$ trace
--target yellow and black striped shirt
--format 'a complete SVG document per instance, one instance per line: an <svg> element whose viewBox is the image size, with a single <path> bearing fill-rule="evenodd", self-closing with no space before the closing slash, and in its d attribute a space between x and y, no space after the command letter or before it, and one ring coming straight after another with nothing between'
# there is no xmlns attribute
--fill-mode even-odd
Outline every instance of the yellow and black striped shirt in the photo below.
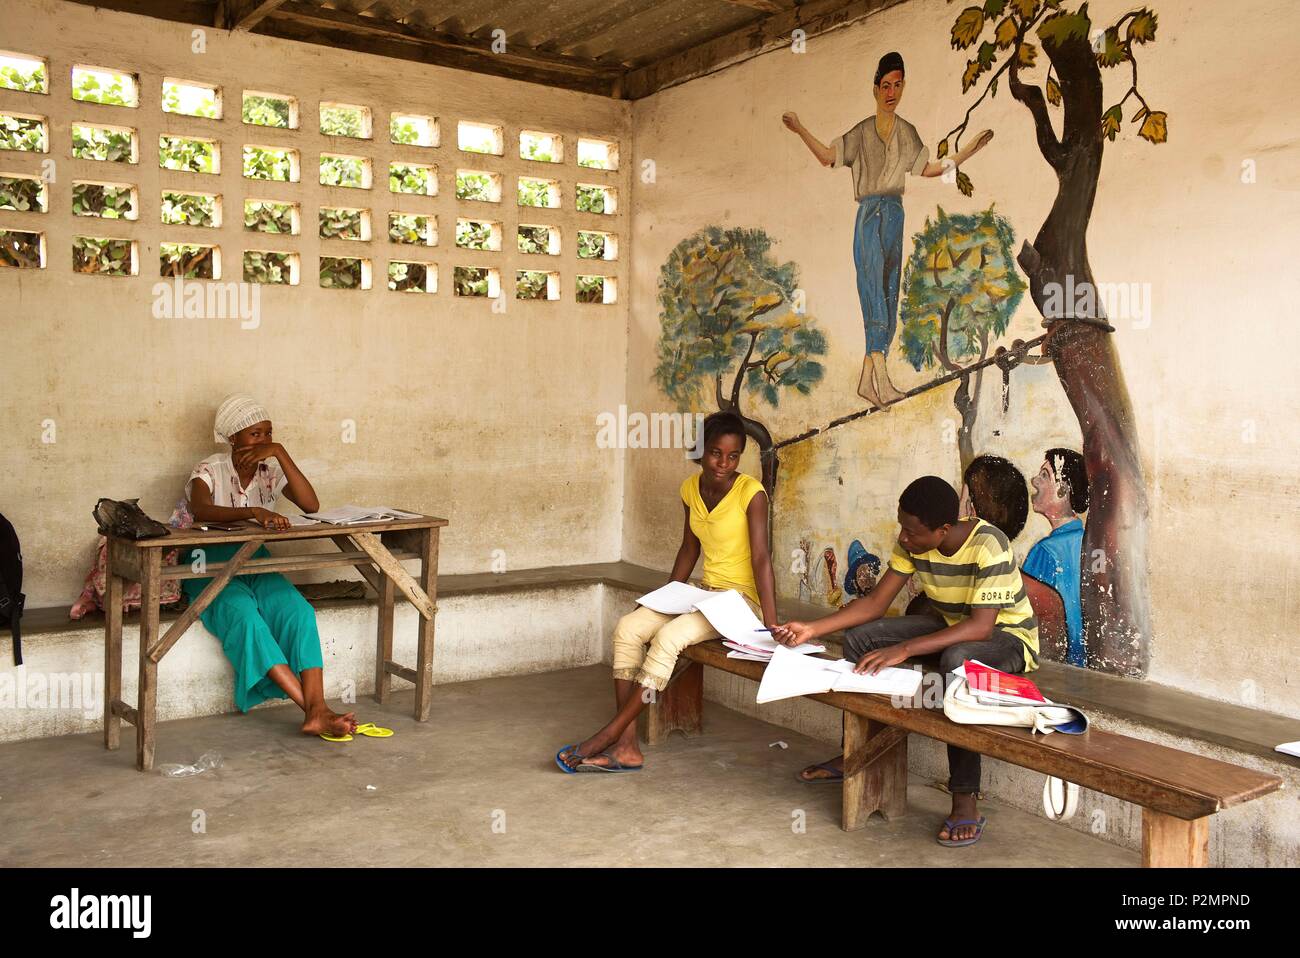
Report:
<svg viewBox="0 0 1300 958"><path fill-rule="evenodd" d="M936 549L917 555L909 553L896 542L888 565L904 577L915 574L932 604L950 626L967 619L974 608L994 608L998 610L994 628L1016 637L1024 646L1025 671L1036 670L1038 663L1038 635L1037 622L1009 541L1004 533L986 521L977 519L976 524L959 550L949 557Z"/></svg>

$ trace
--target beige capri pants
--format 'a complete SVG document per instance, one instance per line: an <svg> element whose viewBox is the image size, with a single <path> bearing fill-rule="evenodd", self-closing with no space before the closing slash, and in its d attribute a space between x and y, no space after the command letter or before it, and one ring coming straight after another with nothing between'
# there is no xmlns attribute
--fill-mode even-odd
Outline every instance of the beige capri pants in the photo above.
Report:
<svg viewBox="0 0 1300 958"><path fill-rule="evenodd" d="M697 611L678 615L663 614L640 605L620 619L613 633L613 678L636 682L645 687L663 691L669 682L680 653L687 647L719 636L704 614ZM761 620L761 609L751 600L742 594L746 602Z"/></svg>

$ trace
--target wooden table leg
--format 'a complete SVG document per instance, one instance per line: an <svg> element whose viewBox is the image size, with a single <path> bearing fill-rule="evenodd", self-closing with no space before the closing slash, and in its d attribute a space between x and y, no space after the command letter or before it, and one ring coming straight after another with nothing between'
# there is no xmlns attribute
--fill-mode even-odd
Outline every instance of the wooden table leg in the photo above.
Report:
<svg viewBox="0 0 1300 958"><path fill-rule="evenodd" d="M147 654L159 637L160 566L161 548L142 548L141 615L139 642L139 671L137 691L136 754L139 771L149 771L154 766L157 678L158 664Z"/></svg>
<svg viewBox="0 0 1300 958"><path fill-rule="evenodd" d="M120 744L120 718L113 710L113 703L122 697L122 606L123 578L113 573L110 566L106 577L105 600L104 728L104 743L106 749L117 750Z"/></svg>
<svg viewBox="0 0 1300 958"><path fill-rule="evenodd" d="M381 572L382 579L378 599L378 628L374 696L376 701L380 703L386 702L391 691L391 674L386 665L393 657L394 613L395 586L392 578Z"/></svg>
<svg viewBox="0 0 1300 958"><path fill-rule="evenodd" d="M879 811L887 821L905 815L907 779L907 732L846 711L843 715L844 740L843 745L844 766L842 828L848 832L864 827L873 812Z"/></svg>
<svg viewBox="0 0 1300 958"><path fill-rule="evenodd" d="M415 704L414 713L417 721L428 721L431 707L432 665L434 646L436 608L437 572L439 553L439 528L422 529L420 544L421 565L419 585L428 597L433 612L427 619L421 614L418 619Z"/></svg>
<svg viewBox="0 0 1300 958"><path fill-rule="evenodd" d="M1207 867L1208 861L1209 816L1186 821L1148 808L1143 808L1142 815L1142 867Z"/></svg>

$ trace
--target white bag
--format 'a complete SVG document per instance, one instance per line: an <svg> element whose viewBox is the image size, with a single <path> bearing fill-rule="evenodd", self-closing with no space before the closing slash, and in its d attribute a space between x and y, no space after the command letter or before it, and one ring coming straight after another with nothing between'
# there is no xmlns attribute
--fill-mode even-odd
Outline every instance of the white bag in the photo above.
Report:
<svg viewBox="0 0 1300 958"><path fill-rule="evenodd" d="M944 713L951 721L961 724L983 724L1030 728L1035 733L1049 734L1054 731L1080 735L1088 729L1088 718L1077 708L1053 703L992 705L979 702L970 690L964 677L959 675L949 686L944 695ZM1072 818L1077 809L1079 785L1048 776L1044 786L1043 799L1044 811L1049 819L1063 821Z"/></svg>
<svg viewBox="0 0 1300 958"><path fill-rule="evenodd" d="M951 721L961 724L986 724L1030 728L1036 733L1049 734L1055 730L1073 734L1081 734L1087 730L1088 722L1086 715L1076 708L1052 703L992 705L981 703L970 690L964 677L958 676L945 691L943 711Z"/></svg>

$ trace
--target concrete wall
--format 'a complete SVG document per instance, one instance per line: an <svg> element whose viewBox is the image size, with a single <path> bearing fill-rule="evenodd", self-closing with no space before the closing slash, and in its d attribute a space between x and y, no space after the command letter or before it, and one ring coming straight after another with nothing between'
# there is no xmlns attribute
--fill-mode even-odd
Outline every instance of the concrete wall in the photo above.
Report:
<svg viewBox="0 0 1300 958"><path fill-rule="evenodd" d="M1280 0L1247 0L1228 11L1211 4L1160 3L1157 40L1140 49L1141 90L1153 109L1169 112L1169 143L1153 147L1130 124L1107 146L1087 245L1098 281L1145 284L1151 295L1149 323L1136 316L1118 320L1115 338L1135 410L1150 504L1151 679L1221 699L1300 717L1300 645L1295 639L1300 513L1296 511L1299 391L1291 369L1299 338L1285 307L1300 291L1296 272L1277 268L1275 252L1300 212L1300 128L1285 84L1255 84L1243 99L1239 77L1293 77L1300 44L1293 6ZM787 390L777 408L749 395L745 407L781 440L865 407L855 392L864 349L851 249L855 207L848 172L822 168L780 118L790 109L825 143L876 111L870 88L879 56L898 49L907 62L907 86L899 114L914 123L931 152L975 96L961 97L959 77L968 55L950 50L949 29L960 8L935 0L916 0L812 40L804 54L781 49L635 103L633 136L637 162L655 161L656 182L634 184L632 297L627 396L631 409L672 408L652 378L661 315L656 298L661 267L676 244L706 226L763 228L774 240L773 258L797 264L808 312L829 340L825 378L807 397ZM805 535L817 551L830 544L842 563L853 538L886 555L894 537L896 496L910 479L929 472L960 482L951 387L947 385L783 451L776 498L775 559L778 591L792 595L798 584L789 557ZM970 130L993 128L994 142L966 166L977 190L969 200L936 179L909 179L905 197L904 255L912 251L912 236L940 205L950 213L980 211L993 202L1021 239L1034 237L1055 193L1055 179L1034 145L1029 113L1004 91L979 107ZM974 450L1006 456L1032 477L1050 446L1080 447L1079 427L1050 366L1016 368L1005 415L997 369L985 377ZM674 490L689 467L674 453L644 449L627 453L623 558L666 569L677 547L680 509ZM1040 334L1039 316L1026 295L1002 342ZM936 373L914 371L896 351L889 366L900 390L920 385ZM1131 79L1128 68L1104 71L1107 105L1121 99ZM1104 0L1090 4L1094 25L1109 24L1133 5ZM1034 514L1016 545L1020 555L1049 528ZM1253 168L1256 182L1242 182L1245 163ZM1032 78L1043 83L1042 52Z"/></svg>
<svg viewBox="0 0 1300 958"><path fill-rule="evenodd" d="M55 163L47 214L0 212L0 229L40 230L46 237L47 269L0 269L0 432L0 508L23 538L29 607L69 604L79 591L96 540L90 510L98 497L138 498L148 513L166 519L195 463L214 450L210 429L216 404L229 392L250 391L268 405L280 440L314 484L324 505L387 504L449 517L440 560L443 572L485 571L500 548L510 568L619 558L621 540L621 457L595 447L595 416L618 407L625 387L626 280L614 305L577 304L573 292L577 273L625 274L627 212L604 216L574 211L575 182L615 185L627 210L629 107L621 102L519 82L215 29L205 31L206 52L195 54L190 26L46 0L8 0L0 11L0 50L50 58L51 91L47 96L0 90L0 110L49 117L50 154L0 153L0 173L37 173L46 158ZM242 330L239 319L155 319L151 311L160 241L219 243L225 279L239 279L242 250L270 248L301 254L301 286L261 288L259 327ZM135 127L140 133L141 162L131 166L70 159L70 125L76 120ZM141 274L128 278L75 274L70 267L73 234L132 238L139 242ZM142 207L136 223L71 216L73 179L126 181L138 186ZM137 109L76 102L70 96L70 69L78 63L138 73L142 101ZM163 188L222 193L226 215L221 229L162 228L158 212ZM216 137L223 150L219 176L158 170L160 132ZM216 122L160 112L163 76L219 84L224 92L225 118ZM244 143L296 148L303 158L300 184L270 184L242 179L239 153ZM303 235L283 239L243 231L244 197L298 201L302 209ZM293 131L244 126L239 113L244 88L287 94L298 98L302 128ZM377 238L365 243L317 238L317 210L322 204L371 208ZM317 119L320 101L370 106L378 135L370 142L322 136ZM316 173L320 151L366 155L375 163L373 190L320 187ZM316 264L320 255L367 256L374 264L375 287L365 292L319 289ZM438 116L443 145L429 150L388 144L387 123L392 110ZM439 245L431 249L390 244L385 233L388 210L438 215ZM502 273L504 314L485 300L452 296L452 267L496 266ZM439 291L431 296L386 290L388 259L432 260L439 268ZM401 159L439 166L438 197L389 194L387 163ZM454 246L458 214L502 221L505 252L462 251ZM457 202L454 185L458 167L504 173L504 203ZM487 157L458 151L455 126L462 119L504 126L505 156ZM517 174L559 179L563 204L559 210L521 210L513 202ZM561 256L523 256L514 251L515 226L518 222L551 224L563 231ZM551 165L518 159L520 129L554 131L565 136L567 162ZM621 141L624 169L610 174L576 166L578 135ZM560 271L559 302L515 301L514 271L522 268ZM618 233L623 258L591 268L575 255L578 228ZM343 420L356 421L355 443L343 443Z"/></svg>

